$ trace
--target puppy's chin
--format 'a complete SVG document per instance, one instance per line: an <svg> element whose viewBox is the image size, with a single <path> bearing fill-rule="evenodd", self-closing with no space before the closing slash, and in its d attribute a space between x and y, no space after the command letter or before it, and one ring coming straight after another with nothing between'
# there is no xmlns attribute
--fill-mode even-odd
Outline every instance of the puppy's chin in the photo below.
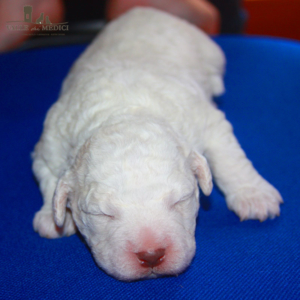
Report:
<svg viewBox="0 0 300 300"><path fill-rule="evenodd" d="M117 279L125 281L132 281L144 279L150 279L165 276L177 275L183 272L189 265L195 254L195 239L191 235L188 239L186 235L181 237L181 241L177 236L172 237L168 236L162 239L158 240L151 239L146 242L142 240L142 242L137 245L135 241L128 240L122 245L118 245L118 248L114 249L107 249L105 257L97 248L93 248L92 251L95 259L100 268L104 269L107 273ZM157 253L153 263L152 257L153 253Z"/></svg>

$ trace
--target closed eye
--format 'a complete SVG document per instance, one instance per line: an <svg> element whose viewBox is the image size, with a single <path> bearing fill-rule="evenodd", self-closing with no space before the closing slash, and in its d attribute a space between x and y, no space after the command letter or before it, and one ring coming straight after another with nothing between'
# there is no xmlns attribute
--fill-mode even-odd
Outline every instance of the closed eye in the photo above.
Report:
<svg viewBox="0 0 300 300"><path fill-rule="evenodd" d="M82 210L83 213L90 215L102 217L106 217L111 219L115 219L115 216L103 213L104 212L99 212Z"/></svg>
<svg viewBox="0 0 300 300"><path fill-rule="evenodd" d="M108 217L110 218L114 218L114 216L109 214L102 211L98 205L90 205L87 207L82 205L81 208L80 206L82 212L89 215L100 216Z"/></svg>
<svg viewBox="0 0 300 300"><path fill-rule="evenodd" d="M180 198L179 200L174 203L173 202L172 208L176 207L177 206L183 205L184 204L194 195L195 189L193 189L193 191Z"/></svg>
<svg viewBox="0 0 300 300"><path fill-rule="evenodd" d="M183 200L184 199L182 199L178 201L172 205L172 209L177 209L182 206L186 203L188 202L189 198L187 198Z"/></svg>
<svg viewBox="0 0 300 300"><path fill-rule="evenodd" d="M79 205L79 209L84 213L89 215L98 216L108 217L114 220L115 216L109 213L105 212L105 205L103 209L103 202L101 206L97 198L101 196L102 201L101 202L109 196L108 194L101 194L96 197L93 188L91 188L85 198L85 200L80 202Z"/></svg>

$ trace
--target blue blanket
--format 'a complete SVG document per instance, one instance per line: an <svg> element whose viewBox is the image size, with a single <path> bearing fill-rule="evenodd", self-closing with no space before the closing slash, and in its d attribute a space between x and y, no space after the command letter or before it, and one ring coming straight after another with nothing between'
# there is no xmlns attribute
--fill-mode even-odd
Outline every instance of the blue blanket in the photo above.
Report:
<svg viewBox="0 0 300 300"><path fill-rule="evenodd" d="M246 221L241 223L236 215L227 209L223 195L215 188L211 196L202 200L196 231L197 250L195 258L187 271L177 277L172 277L128 283L118 281L107 275L96 266L88 249L78 235L55 240L42 239L32 228L33 215L42 206L42 198L32 174L30 154L41 133L43 120L48 109L57 98L63 80L72 64L86 46L77 46L17 52L0 56L0 185L1 189L0 216L0 299L255 299L300 299L300 96L300 44L296 42L272 39L237 37L220 37L216 40L225 52L228 61L225 79L226 93L216 100L234 126L236 136L259 172L280 191L285 201L279 218L261 223L257 221Z"/></svg>

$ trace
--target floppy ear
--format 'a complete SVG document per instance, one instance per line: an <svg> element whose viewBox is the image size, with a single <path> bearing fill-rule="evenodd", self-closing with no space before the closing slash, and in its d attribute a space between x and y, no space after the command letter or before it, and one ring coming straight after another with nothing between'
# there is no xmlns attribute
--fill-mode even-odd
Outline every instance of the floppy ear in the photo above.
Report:
<svg viewBox="0 0 300 300"><path fill-rule="evenodd" d="M56 224L58 227L62 227L64 223L65 219L66 209L68 196L70 189L68 181L68 177L66 173L64 176L59 179L56 188L53 199L53 208L54 220Z"/></svg>
<svg viewBox="0 0 300 300"><path fill-rule="evenodd" d="M200 187L203 192L206 196L210 196L213 187L212 178L211 172L207 161L205 157L197 152L196 151L192 151L188 157L191 168L195 175L197 176Z"/></svg>

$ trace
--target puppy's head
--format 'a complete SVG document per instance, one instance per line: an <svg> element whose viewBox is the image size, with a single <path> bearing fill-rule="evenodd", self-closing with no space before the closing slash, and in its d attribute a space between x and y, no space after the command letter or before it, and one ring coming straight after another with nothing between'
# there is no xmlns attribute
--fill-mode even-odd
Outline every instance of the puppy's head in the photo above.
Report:
<svg viewBox="0 0 300 300"><path fill-rule="evenodd" d="M205 158L194 151L186 156L175 139L158 130L145 130L137 135L136 130L127 132L123 127L122 135L115 130L99 134L90 139L80 150L75 165L59 180L54 198L54 210L55 220L58 226L63 226L66 206L70 207L75 223L89 245L96 261L100 267L113 276L122 280L132 280L179 274L190 264L195 252L195 242L194 235L196 219L199 207L199 195L197 183L197 177L201 188L206 195L210 194L212 187L211 174Z"/></svg>

